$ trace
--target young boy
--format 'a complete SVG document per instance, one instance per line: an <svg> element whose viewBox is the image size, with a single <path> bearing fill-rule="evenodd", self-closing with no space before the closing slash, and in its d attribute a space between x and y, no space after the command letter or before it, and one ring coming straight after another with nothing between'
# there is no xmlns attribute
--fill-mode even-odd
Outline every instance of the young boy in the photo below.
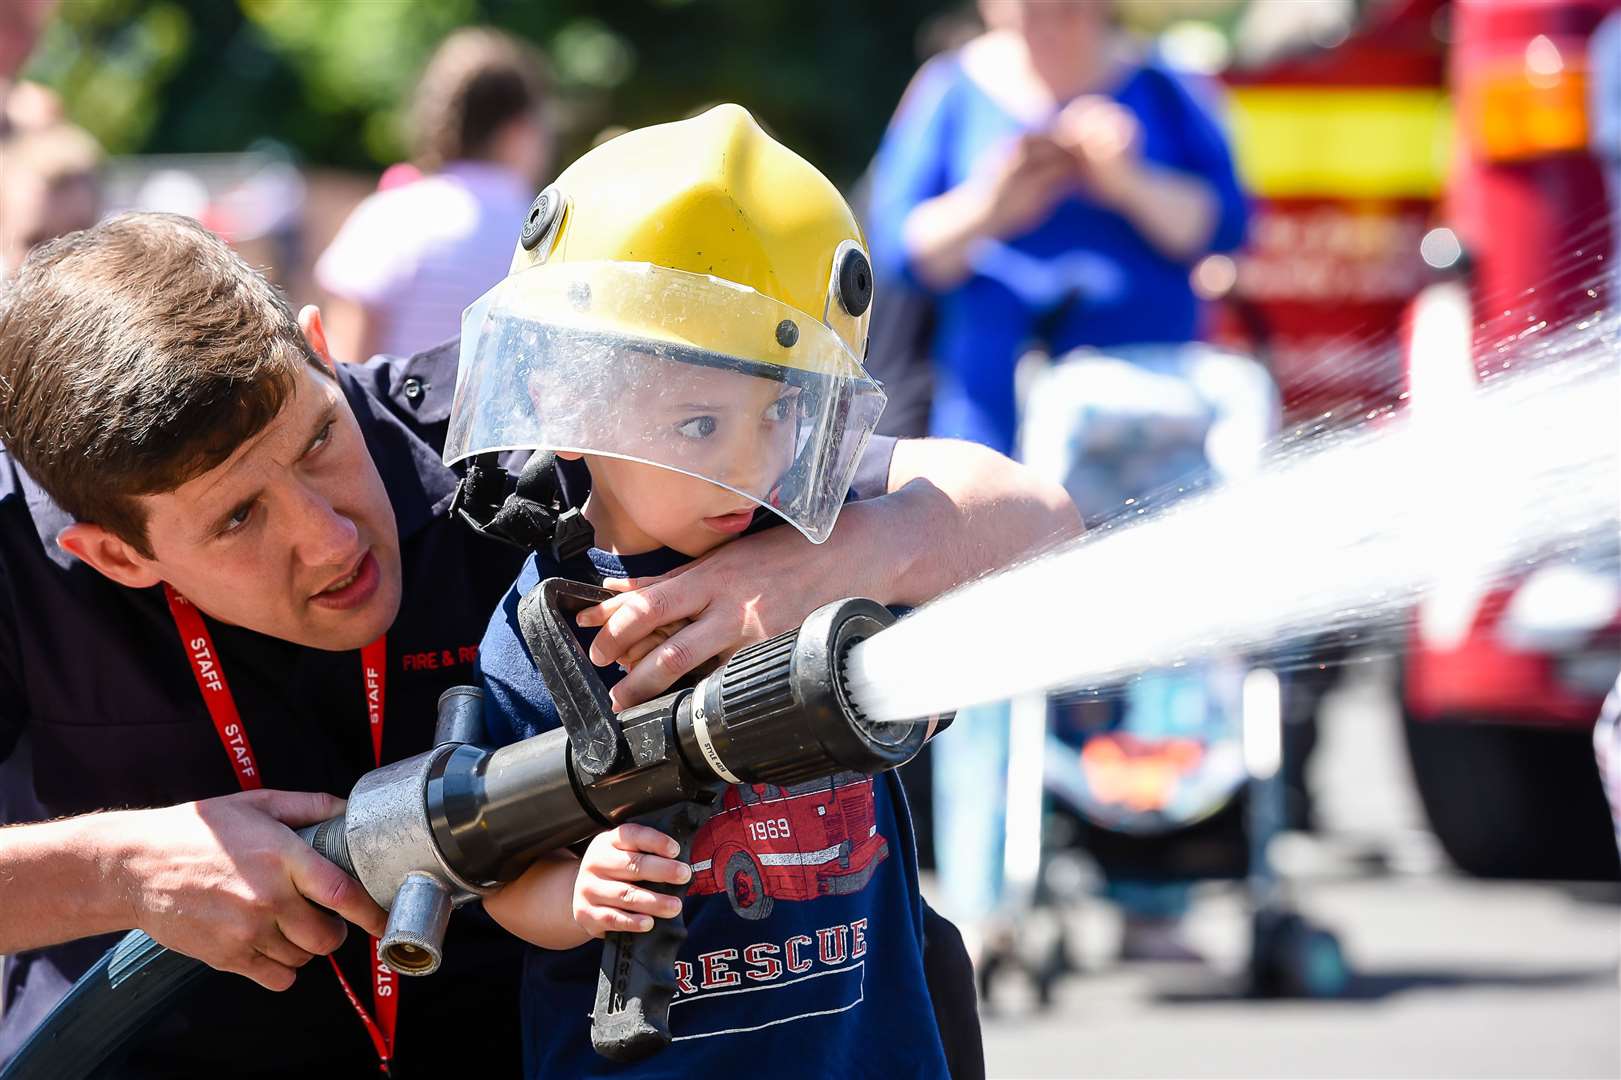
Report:
<svg viewBox="0 0 1621 1080"><path fill-rule="evenodd" d="M591 562L607 578L660 575L781 517L817 543L826 538L844 500L882 492L884 478L856 475L856 465L884 401L861 367L872 282L859 231L842 197L814 168L766 136L742 109L725 105L692 120L629 133L597 148L564 173L528 225L510 277L468 311L447 460L500 448L533 447L559 451L568 493L596 530ZM683 865L674 840L645 826L625 825L595 838L581 860L560 853L485 902L495 919L538 947L526 958L523 1011L527 1076L581 1076L624 1071L593 1053L588 1035L603 933L646 930L684 904L638 883L690 883L683 910L689 934L677 963L671 1047L627 1071L639 1076L948 1076L945 1050L924 977L923 916L910 823L897 778L846 774L799 786L741 785L726 790ZM568 573L544 554L531 557L491 623L480 651L487 718L497 742L517 740L557 726L558 717L517 628L517 601L543 578Z"/></svg>

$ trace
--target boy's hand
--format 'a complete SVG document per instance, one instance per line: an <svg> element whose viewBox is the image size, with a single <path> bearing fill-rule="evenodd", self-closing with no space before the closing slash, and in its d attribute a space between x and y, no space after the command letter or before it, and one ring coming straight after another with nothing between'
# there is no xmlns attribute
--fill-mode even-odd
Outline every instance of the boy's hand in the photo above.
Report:
<svg viewBox="0 0 1621 1080"><path fill-rule="evenodd" d="M573 896L574 921L595 939L611 932L645 932L652 929L655 917L668 918L681 913L682 899L636 886L636 882L686 884L692 876L689 865L676 860L681 847L672 837L644 825L626 824L598 835L589 845L578 869Z"/></svg>

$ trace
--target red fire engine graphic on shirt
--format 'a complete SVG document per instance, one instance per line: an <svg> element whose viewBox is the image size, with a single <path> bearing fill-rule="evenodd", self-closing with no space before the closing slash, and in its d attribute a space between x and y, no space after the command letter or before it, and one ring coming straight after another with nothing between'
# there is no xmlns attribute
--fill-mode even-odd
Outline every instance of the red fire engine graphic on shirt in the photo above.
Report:
<svg viewBox="0 0 1621 1080"><path fill-rule="evenodd" d="M785 787L771 784L737 785L726 790L720 807L698 833L692 845L692 895L726 894L736 914L751 921L767 918L777 901L800 901L859 892L869 883L877 866L889 855L887 841L876 829L873 779L852 772Z"/></svg>
<svg viewBox="0 0 1621 1080"><path fill-rule="evenodd" d="M727 789L713 815L698 832L691 848L691 895L725 895L734 914L747 921L727 946L693 949L675 963L676 991L670 1019L676 1042L739 1034L850 1012L865 1002L865 976L875 929L868 915L828 919L832 925L802 926L768 935L763 922L779 902L799 902L863 892L889 853L888 841L877 829L873 779L854 773L842 774L796 785L737 785Z"/></svg>

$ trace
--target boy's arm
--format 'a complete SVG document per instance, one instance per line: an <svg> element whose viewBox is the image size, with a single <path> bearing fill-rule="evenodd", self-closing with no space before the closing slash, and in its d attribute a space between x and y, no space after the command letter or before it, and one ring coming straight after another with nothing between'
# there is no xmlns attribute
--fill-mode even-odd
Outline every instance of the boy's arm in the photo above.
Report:
<svg viewBox="0 0 1621 1080"><path fill-rule="evenodd" d="M581 615L581 626L603 626L590 649L594 664L616 663L652 632L683 619L690 623L643 656L611 693L618 708L653 698L699 664L794 627L820 605L848 596L866 596L897 607L918 605L948 589L1082 532L1079 514L1061 486L1043 481L1028 469L989 449L952 439L903 440L895 444L886 496L847 504L828 542L813 546L794 529L770 529L717 548L707 556L662 577L607 583L626 592Z"/></svg>
<svg viewBox="0 0 1621 1080"><path fill-rule="evenodd" d="M500 925L514 935L539 947L550 949L568 949L585 943L590 937L574 920L572 912L572 895L580 862L568 853L558 852L541 858L519 877L484 899L485 911Z"/></svg>
<svg viewBox="0 0 1621 1080"><path fill-rule="evenodd" d="M580 860L560 851L542 858L517 879L484 900L486 911L509 932L544 949L569 949L610 932L646 932L653 927L653 917L672 917L681 911L681 899L642 888L636 882L684 884L691 878L690 868L672 857L680 852L676 841L663 833L642 825L626 824L595 836Z"/></svg>

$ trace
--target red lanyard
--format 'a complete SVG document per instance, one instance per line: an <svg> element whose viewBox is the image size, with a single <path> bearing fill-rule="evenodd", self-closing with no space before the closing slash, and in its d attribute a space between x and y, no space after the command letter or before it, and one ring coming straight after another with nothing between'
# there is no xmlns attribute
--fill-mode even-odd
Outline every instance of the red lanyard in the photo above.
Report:
<svg viewBox="0 0 1621 1080"><path fill-rule="evenodd" d="M197 608L165 582L164 593L195 678L222 745L243 791L262 788L261 772L227 682L211 634ZM372 1042L383 1074L389 1076L395 1040L398 1000L394 972L381 962L378 939L371 938L374 1013L368 1012L342 972L334 956L327 957L344 994L357 1013ZM364 693L375 763L380 767L385 714L386 634L360 650Z"/></svg>

